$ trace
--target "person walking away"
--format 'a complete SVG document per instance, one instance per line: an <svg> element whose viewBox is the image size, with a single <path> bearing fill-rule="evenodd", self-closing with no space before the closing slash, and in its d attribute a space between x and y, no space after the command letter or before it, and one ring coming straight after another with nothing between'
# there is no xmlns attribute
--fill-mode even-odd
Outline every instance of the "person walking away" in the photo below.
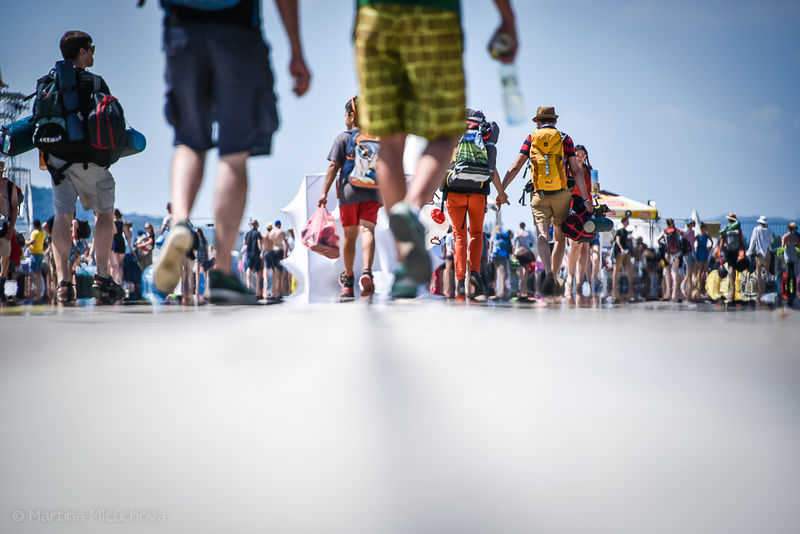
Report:
<svg viewBox="0 0 800 534"><path fill-rule="evenodd" d="M215 200L215 241L218 261L209 275L209 302L219 304L253 304L258 301L233 271L231 253L237 239L247 197L247 161L249 157L269 154L278 119L268 48L261 35L261 3L257 0L240 0L230 7L212 10L187 6L177 0L160 0L164 13L164 43L167 87L166 118L175 131L175 147L171 168L171 192L172 226L154 269L154 283L161 292L171 291L180 278L183 259L191 249L194 239L189 216L203 179L206 152L216 146L219 154ZM307 92L310 79L300 40L296 0L276 0L290 46L289 74L294 78L294 94L301 96ZM216 140L212 135L214 122L218 125Z"/></svg>
<svg viewBox="0 0 800 534"><path fill-rule="evenodd" d="M513 254L518 263L519 292L517 298L518 302L528 302L531 300L528 292L528 279L531 273L531 265L537 260L533 251L533 239L531 233L526 230L526 226L524 222L520 222L518 231L514 237L513 242Z"/></svg>
<svg viewBox="0 0 800 534"><path fill-rule="evenodd" d="M262 249L261 247L262 237L258 229L260 224L255 219L251 224L251 228L245 236L244 241L246 252L246 268L245 281L247 289L258 294L259 290L263 266L262 257Z"/></svg>
<svg viewBox="0 0 800 534"><path fill-rule="evenodd" d="M724 260L727 265L729 278L728 291L728 302L731 303L735 300L736 275L741 259L739 253L744 251L744 240L740 223L735 212L731 212L726 218L730 224L720 231L721 238L719 243L721 251L720 258L721 263Z"/></svg>
<svg viewBox="0 0 800 534"><path fill-rule="evenodd" d="M145 234L136 239L135 246L138 252L137 253L137 260L142 271L152 264L153 253L156 237L153 225L148 222L145 225Z"/></svg>
<svg viewBox="0 0 800 534"><path fill-rule="evenodd" d="M31 297L35 303L40 302L42 298L42 294L44 287L44 280L42 274L44 252L46 235L42 228L42 224L39 219L35 219L33 223L34 228L30 235L29 240L25 243L29 248L29 252L31 259L30 269L31 273Z"/></svg>
<svg viewBox="0 0 800 534"><path fill-rule="evenodd" d="M565 166L569 166L573 176L582 176L583 172L576 157L574 142L568 134L559 131L556 127L558 116L553 107L539 107L533 119L537 126L536 130L525 139L518 155L507 172L501 185L504 192L526 162L531 161L531 177L533 189L530 201L531 209L537 232L537 249L546 273L542 292L547 296L560 296L563 292L556 282L554 274L562 264L565 248L565 236L559 227L569 213L571 201L571 194L567 186ZM576 185L589 213L593 213L593 204L584 180L576 180ZM551 225L555 243L551 252L548 241Z"/></svg>
<svg viewBox="0 0 800 534"><path fill-rule="evenodd" d="M633 283L632 275L631 254L629 246L629 233L627 229L629 221L628 217L621 218L621 227L616 231L613 251L614 263L613 267L612 292L614 298L618 301L620 297L619 293L620 275L624 273L627 278L627 289L625 297L630 297Z"/></svg>
<svg viewBox="0 0 800 534"><path fill-rule="evenodd" d="M692 301L696 300L695 287L696 289L696 261L694 248L696 239L695 234L695 221L691 219L686 221L686 225L682 232L683 241L682 242L682 258L685 264L686 272L682 285L684 294L688 300Z"/></svg>
<svg viewBox="0 0 800 534"><path fill-rule="evenodd" d="M675 301L679 301L681 295L680 284L681 280L679 270L682 252L682 236L679 230L675 226L673 219L669 218L666 221L667 228L660 234L658 241L663 244L665 252L665 288L664 297Z"/></svg>
<svg viewBox="0 0 800 534"><path fill-rule="evenodd" d="M756 301L760 303L764 290L764 282L770 270L771 256L771 249L774 236L772 232L768 227L768 222L766 216L762 215L757 219L757 225L752 232L747 253L748 257L755 257L755 274L757 278L757 297Z"/></svg>
<svg viewBox="0 0 800 534"><path fill-rule="evenodd" d="M374 294L372 267L375 251L375 240L374 231L382 201L379 189L360 187L350 181L350 175L356 160L356 141L360 133L359 124L359 97L352 97L345 105L345 132L340 133L334 140L328 155L328 163L322 195L318 201L318 206L326 205L329 191L335 180L341 222L343 229L342 253L345 270L339 275L339 282L341 287L340 302L353 301L355 280L354 265L357 240L360 233L363 267L359 280L361 291L361 297L368 298Z"/></svg>
<svg viewBox="0 0 800 534"><path fill-rule="evenodd" d="M116 283L121 284L123 279L123 263L126 250L126 241L130 244L132 239L125 221L122 220L123 215L119 209L114 209L114 233L112 239L112 253L110 257L109 269L112 277Z"/></svg>
<svg viewBox="0 0 800 534"><path fill-rule="evenodd" d="M706 222L700 222L700 234L695 238L696 278L696 297L699 301L703 295L707 296L705 288L706 280L709 269L710 250L712 247L712 240L708 233Z"/></svg>
<svg viewBox="0 0 800 534"><path fill-rule="evenodd" d="M68 305L75 303L75 290L69 265L71 248L70 229L78 197L83 208L94 211L96 218L93 245L97 270L92 285L97 304L111 304L121 301L125 295L120 285L110 276L109 266L114 228L115 181L108 168L86 160L85 150L70 161L59 158L51 154L44 155L53 179L53 198L55 215L52 235L57 274L59 281L57 293L59 304ZM92 106L92 97L96 81L102 93L111 94L109 87L100 76L90 73L87 69L93 67L96 48L90 35L82 31L74 30L65 33L60 40L60 50L64 60L72 60L75 70L79 107L84 124Z"/></svg>
<svg viewBox="0 0 800 534"><path fill-rule="evenodd" d="M171 204L172 203L168 202L166 208L167 214L163 217L161 226L158 235L160 236L168 232L171 226L172 215Z"/></svg>
<svg viewBox="0 0 800 534"><path fill-rule="evenodd" d="M591 294L591 287L588 280L584 281L584 277L588 277L589 273L589 258L590 242L572 241L568 253L568 272L565 285L565 297L571 297L573 281L575 282L576 293L581 293L587 296ZM588 158L588 151L584 145L576 145L575 150L576 158L581 169L585 185L587 191L591 192L591 173L592 167ZM572 189L572 194L577 195L581 195L580 190L576 184ZM580 175L573 179L580 180ZM583 286L587 283L587 287Z"/></svg>
<svg viewBox="0 0 800 534"><path fill-rule="evenodd" d="M792 222L787 225L787 232L782 236L781 243L784 249L784 259L787 265L787 277L795 282L788 287L795 289L793 291L789 291L787 297L787 303L790 308L793 307L794 299L796 292L796 288L798 256L797 247L800 246L800 240L797 234L797 227L796 223Z"/></svg>
<svg viewBox="0 0 800 534"><path fill-rule="evenodd" d="M480 259L483 241L483 224L486 212L487 198L491 191L490 183L494 183L498 196L498 206L508 201L500 185L500 180L496 168L496 144L499 138L499 127L496 122L488 122L482 111L466 108L466 131L462 136L453 154L453 160L441 187L447 212L453 225L454 248L453 252L456 280L456 296L461 297L467 296L474 298L484 295L485 291L480 276ZM466 287L467 274L469 277L469 292ZM411 286L410 291L415 291L416 287Z"/></svg>
<svg viewBox="0 0 800 534"><path fill-rule="evenodd" d="M493 228L490 240L490 248L491 260L495 269L495 294L493 299L505 300L505 287L510 268L510 258L512 247L512 238L510 230L504 230L498 225Z"/></svg>
<svg viewBox="0 0 800 534"><path fill-rule="evenodd" d="M288 255L289 249L289 244L285 233L282 229L282 224L280 220L276 220L268 235L272 248L270 252L271 256L272 272L272 296L270 300L274 302L282 302L282 297L289 292L288 282L285 270L280 262Z"/></svg>
<svg viewBox="0 0 800 534"><path fill-rule="evenodd" d="M5 283L9 278L11 273L11 262L12 242L16 241L15 226L19 210L21 190L10 180L5 176L5 162L0 160L0 304L6 304Z"/></svg>
<svg viewBox="0 0 800 534"><path fill-rule="evenodd" d="M425 230L418 218L420 208L431 199L442 181L457 141L464 131L465 85L462 53L463 47L459 0L443 0L433 3L428 0L358 0L355 40L355 55L363 102L361 120L365 134L380 137L380 153L376 168L378 181L389 216L390 227L397 242L401 266L396 272L392 292L395 297L414 297L419 284L428 284L432 275L430 262L425 246ZM515 19L510 0L494 0L502 19L494 37L506 33L512 46L498 60L509 64L516 57L517 39ZM429 142L415 167L413 184L407 189L402 161L407 134L423 137Z"/></svg>

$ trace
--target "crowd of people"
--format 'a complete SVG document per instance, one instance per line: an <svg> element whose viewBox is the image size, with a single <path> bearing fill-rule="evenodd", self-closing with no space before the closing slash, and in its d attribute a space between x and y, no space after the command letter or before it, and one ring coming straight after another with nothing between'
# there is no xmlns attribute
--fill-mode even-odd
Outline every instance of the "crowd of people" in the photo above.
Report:
<svg viewBox="0 0 800 534"><path fill-rule="evenodd" d="M746 245L734 213L715 244L702 225L697 234L691 222L681 231L670 218L655 248L630 238L624 218L607 252L598 237L608 223L593 194L588 149L558 127L555 107L539 107L533 118L534 126L502 178L497 168L498 123L466 104L460 1L358 0L353 39L361 94L344 103L344 131L334 139L319 207L325 206L334 183L343 229L340 301L354 301L356 283L363 298L374 294L375 226L379 210L386 210L400 260L391 289L392 298L414 298L432 279L446 297L480 299L591 296L603 294L604 271L611 270L611 297L619 301L654 297L676 300L705 298L705 276L715 268L732 279L751 263L758 279L759 298L765 289L765 271L775 272L768 256L775 247L765 221ZM68 306L86 294L86 273L91 275L90 293L100 305L141 297L142 273L151 268L153 292L166 296L179 286L184 304L207 300L218 305L281 301L291 290L291 280L281 263L293 246L294 236L276 220L263 235L256 220L244 237L239 264L235 249L247 197L247 159L270 153L279 118L268 51L261 33L261 2L242 0L222 9L209 10L205 4L162 0L167 91L166 118L175 132L168 213L157 233L151 223L136 238L115 205L115 183L108 164L91 159L92 149L40 151L53 180L54 218L35 227L27 239L13 233L20 192L10 185L0 204L11 229L0 240L0 292L11 275L11 242L17 255L26 247L28 257L21 292L33 301L48 299ZM88 71L94 64L95 44L87 33L73 29L62 36L59 50L74 69L77 104L69 113L88 118L93 97L112 94L103 78ZM490 193L498 209L509 202L506 190L522 169L535 231L483 230ZM189 217L204 176L206 153L214 147L218 152L213 247ZM301 45L296 0L277 0L290 48L289 71L297 97L307 93L311 79ZM435 274L427 250L426 227L419 214L439 190L452 227L443 245L444 268ZM513 63L518 46L516 21L510 0L493 0L502 21L490 39L489 52L500 63ZM408 186L402 157L409 134L428 140ZM783 237L787 269L793 273L797 235L791 228ZM89 242L88 222L75 220L76 199L96 215ZM353 261L360 238L363 262L359 276ZM252 113L241 113L241 102L253 102ZM736 299L735 283L730 282L728 299Z"/></svg>
<svg viewBox="0 0 800 534"><path fill-rule="evenodd" d="M602 246L599 237L589 242L567 240L567 252L559 267L555 269L555 292L546 283L548 271L532 250L533 238L523 221L515 233L497 226L492 229L483 229L478 233L479 257L475 274L475 300L508 300L523 302L555 296L577 303L635 302L647 300L740 302L746 300L760 302L769 293L782 298L789 307L793 306L796 290L785 286L787 281L797 279L796 265L800 240L795 222L789 223L783 233L776 235L770 230L766 216L761 216L748 241L741 234L741 226L735 213L727 216L729 224L712 237L705 222L701 222L698 231L696 221L688 219L683 228L677 228L673 219L665 219L666 228L658 236L653 246L648 246L642 236L633 237L627 217L621 218L616 230L608 234L608 246ZM459 298L457 271L455 267L454 231L450 230L441 245L441 256L445 263L434 273L430 291L448 298ZM549 247L554 248L553 233L545 237ZM719 284L729 276L735 283ZM774 297L763 301L775 303ZM584 247L589 253L582 257Z"/></svg>

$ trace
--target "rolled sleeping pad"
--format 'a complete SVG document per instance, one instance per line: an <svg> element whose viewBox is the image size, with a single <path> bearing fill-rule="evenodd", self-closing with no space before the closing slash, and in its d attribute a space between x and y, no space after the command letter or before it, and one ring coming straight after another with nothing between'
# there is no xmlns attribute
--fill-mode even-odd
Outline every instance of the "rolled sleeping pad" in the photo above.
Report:
<svg viewBox="0 0 800 534"><path fill-rule="evenodd" d="M6 125L0 127L0 152L13 157L22 154L31 150L35 147L33 140L34 125L32 115ZM126 135L125 142L120 157L130 156L142 152L146 147L146 138L142 133L132 128L128 128L125 133Z"/></svg>
<svg viewBox="0 0 800 534"><path fill-rule="evenodd" d="M125 142L120 157L124 157L140 153L146 148L146 138L142 133L132 128L127 128L125 132Z"/></svg>
<svg viewBox="0 0 800 534"><path fill-rule="evenodd" d="M32 114L7 125L0 127L0 152L9 156L17 156L35 148L33 141L33 135L34 127Z"/></svg>
<svg viewBox="0 0 800 534"><path fill-rule="evenodd" d="M601 232L605 232L613 230L613 222L607 218L603 217L601 218L593 218L588 220L584 222L584 232L594 234Z"/></svg>

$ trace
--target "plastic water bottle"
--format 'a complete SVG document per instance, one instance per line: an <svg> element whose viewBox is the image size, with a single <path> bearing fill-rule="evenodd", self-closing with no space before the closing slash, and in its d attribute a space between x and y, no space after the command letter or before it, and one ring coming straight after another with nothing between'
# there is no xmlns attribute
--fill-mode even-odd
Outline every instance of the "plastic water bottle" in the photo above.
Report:
<svg viewBox="0 0 800 534"><path fill-rule="evenodd" d="M599 196L599 174L597 169L593 169L590 171L591 177L591 196Z"/></svg>
<svg viewBox="0 0 800 534"><path fill-rule="evenodd" d="M524 122L526 118L525 107L519 85L516 65L514 63L500 64L500 78L502 89L503 103L507 121L510 125L514 125Z"/></svg>

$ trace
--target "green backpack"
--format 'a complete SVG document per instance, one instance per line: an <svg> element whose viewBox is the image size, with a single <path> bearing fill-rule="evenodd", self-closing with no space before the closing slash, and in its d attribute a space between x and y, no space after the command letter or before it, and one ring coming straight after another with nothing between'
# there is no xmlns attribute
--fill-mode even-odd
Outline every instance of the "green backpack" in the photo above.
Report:
<svg viewBox="0 0 800 534"><path fill-rule="evenodd" d="M481 135L481 130L469 130L462 135L454 152L453 162L446 178L446 186L449 191L468 193L483 191L485 184L492 178L492 171L489 167L489 160L487 150Z"/></svg>

